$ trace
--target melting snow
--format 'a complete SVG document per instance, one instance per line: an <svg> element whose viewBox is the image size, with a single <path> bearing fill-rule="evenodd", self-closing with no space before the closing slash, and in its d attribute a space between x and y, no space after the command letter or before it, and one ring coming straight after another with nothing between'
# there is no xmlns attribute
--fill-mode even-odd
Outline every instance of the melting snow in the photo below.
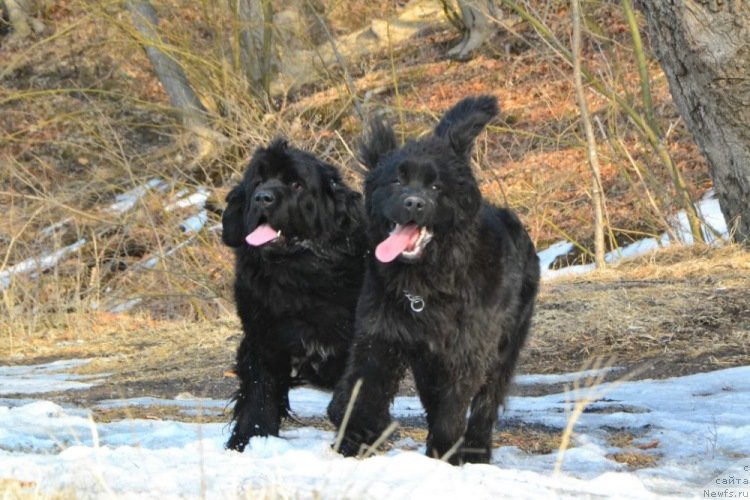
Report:
<svg viewBox="0 0 750 500"><path fill-rule="evenodd" d="M79 249L86 243L86 239L80 239L72 244L55 251L51 253L40 257L27 259L12 266L0 272L0 290L7 288L10 284L13 276L17 274L32 273L36 274L51 268L57 264L57 262L69 254Z"/></svg>
<svg viewBox="0 0 750 500"><path fill-rule="evenodd" d="M422 456L424 442L416 452L402 449L416 443L407 437L384 455L362 460L341 457L329 449L335 435L310 427L283 430L280 438L254 438L243 454L223 449L229 428L226 423L192 423L137 419L95 424L88 409L66 408L48 401L0 400L0 469L2 477L31 482L43 493L71 489L80 497L109 496L139 498L286 496L296 498L503 498L609 496L621 498L645 498L663 495L690 496L703 494L703 486L723 470L733 470L733 491L749 491L739 480L750 462L750 366L669 379L606 383L595 387L537 397L510 397L502 421L562 429L567 424L573 400L583 398L593 401L575 424L574 447L565 453L560 475L553 474L557 453L530 455L512 446L495 449L492 464L455 467ZM609 457L619 450L606 439L618 429L633 433L638 451L656 457L656 466L633 471ZM220 411L228 402L208 399L141 399L101 401L97 407L176 406L188 411ZM82 360L44 365L0 368L0 381L22 376L28 380L36 378L41 385L58 383L61 370L81 365ZM302 387L291 392L291 406L298 416L323 416L330 395ZM569 374L519 376L520 384L568 382L598 375L602 370ZM398 397L391 408L395 418L422 415L418 397Z"/></svg>
<svg viewBox="0 0 750 500"><path fill-rule="evenodd" d="M726 222L720 209L718 200L713 198L714 194L712 189L695 206L701 220L701 230L706 242L717 244L722 240L728 238L729 232ZM595 264L574 265L556 269L549 269L557 257L567 255L573 248L573 244L561 240L539 253L542 278L551 279L557 277L578 274L582 274L595 270ZM640 256L670 245L672 241L668 233L663 233L657 238L645 238L623 247L608 252L605 256L606 262L613 263L623 259ZM691 246L694 242L685 211L680 211L672 219L672 228L680 242Z"/></svg>
<svg viewBox="0 0 750 500"><path fill-rule="evenodd" d="M48 364L36 365L27 365L0 367L0 396L11 394L29 394L75 390L84 390L101 383L101 380L95 380L107 375L106 374L88 375L77 375L66 372L66 370L87 364L90 360L72 359L53 362Z"/></svg>

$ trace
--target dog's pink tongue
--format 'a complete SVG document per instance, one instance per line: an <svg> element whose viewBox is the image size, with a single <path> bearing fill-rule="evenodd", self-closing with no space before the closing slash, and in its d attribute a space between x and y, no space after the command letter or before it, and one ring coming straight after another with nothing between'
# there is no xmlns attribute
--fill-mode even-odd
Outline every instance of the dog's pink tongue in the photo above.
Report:
<svg viewBox="0 0 750 500"><path fill-rule="evenodd" d="M279 233L267 224L261 224L256 229L246 236L245 241L252 246L260 246L269 242L277 238Z"/></svg>
<svg viewBox="0 0 750 500"><path fill-rule="evenodd" d="M375 255L378 260L384 263L389 263L399 256L419 234L419 228L414 224L409 224L405 226L399 226L383 241L376 247Z"/></svg>

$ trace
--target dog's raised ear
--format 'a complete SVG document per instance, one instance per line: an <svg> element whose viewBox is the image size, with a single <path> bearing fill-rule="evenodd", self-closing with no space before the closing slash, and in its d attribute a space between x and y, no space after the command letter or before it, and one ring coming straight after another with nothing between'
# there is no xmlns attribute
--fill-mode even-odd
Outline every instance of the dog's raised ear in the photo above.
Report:
<svg viewBox="0 0 750 500"><path fill-rule="evenodd" d="M483 95L463 99L445 113L434 130L436 136L447 139L456 153L462 156L469 156L476 138L484 128L499 112L497 100L494 96Z"/></svg>
<svg viewBox="0 0 750 500"><path fill-rule="evenodd" d="M244 243L245 231L243 217L245 202L245 193L244 184L240 183L231 190L226 197L227 205L222 215L222 239L225 244L230 247L239 247Z"/></svg>
<svg viewBox="0 0 750 500"><path fill-rule="evenodd" d="M369 169L374 169L382 157L388 153L397 149L398 145L392 126L381 116L376 116L371 119L359 144L359 160Z"/></svg>
<svg viewBox="0 0 750 500"><path fill-rule="evenodd" d="M287 139L283 137L277 137L271 141L267 148L262 148L263 152L268 155L272 158L285 156L287 154L287 150L291 148Z"/></svg>

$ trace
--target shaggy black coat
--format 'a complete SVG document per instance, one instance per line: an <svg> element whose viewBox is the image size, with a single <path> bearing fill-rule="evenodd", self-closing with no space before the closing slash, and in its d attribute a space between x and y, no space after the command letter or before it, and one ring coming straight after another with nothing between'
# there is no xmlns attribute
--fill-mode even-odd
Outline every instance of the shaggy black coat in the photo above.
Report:
<svg viewBox="0 0 750 500"><path fill-rule="evenodd" d="M228 204L222 218L224 243L235 249L236 262L234 291L237 309L244 333L235 358L240 387L234 395L233 428L226 447L242 451L252 436L278 435L280 420L289 414L288 391L292 385L307 383L331 389L342 375L353 335L355 307L364 272L366 244L361 195L344 185L337 170L314 156L277 140L268 147L256 150L240 184L227 195Z"/></svg>
<svg viewBox="0 0 750 500"><path fill-rule="evenodd" d="M427 456L448 458L452 464L490 461L491 435L528 331L539 281L539 263L533 244L518 218L510 210L495 207L483 200L470 166L470 154L475 138L498 112L495 97L466 98L446 113L430 136L408 142L399 149L392 129L379 120L373 121L360 153L370 171L364 188L370 246L376 250L368 262L365 280L357 307L356 336L345 374L337 386L328 410L330 419L340 427L357 379L363 381L345 430L341 451L347 455L356 455L363 444L371 444L390 423L389 407L406 367L411 367L428 422ZM404 250L394 259L394 244L382 243L408 227L414 228Z"/></svg>

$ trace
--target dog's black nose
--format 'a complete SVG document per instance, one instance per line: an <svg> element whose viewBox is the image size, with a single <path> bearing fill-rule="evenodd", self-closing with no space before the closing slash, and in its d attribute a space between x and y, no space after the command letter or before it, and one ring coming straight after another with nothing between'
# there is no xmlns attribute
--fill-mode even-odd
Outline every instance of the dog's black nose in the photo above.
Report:
<svg viewBox="0 0 750 500"><path fill-rule="evenodd" d="M414 213L423 211L426 205L425 199L421 197L412 195L405 198L403 203L405 208L410 212Z"/></svg>
<svg viewBox="0 0 750 500"><path fill-rule="evenodd" d="M260 205L265 207L271 205L275 200L275 196L271 191L265 190L255 192L254 199Z"/></svg>

